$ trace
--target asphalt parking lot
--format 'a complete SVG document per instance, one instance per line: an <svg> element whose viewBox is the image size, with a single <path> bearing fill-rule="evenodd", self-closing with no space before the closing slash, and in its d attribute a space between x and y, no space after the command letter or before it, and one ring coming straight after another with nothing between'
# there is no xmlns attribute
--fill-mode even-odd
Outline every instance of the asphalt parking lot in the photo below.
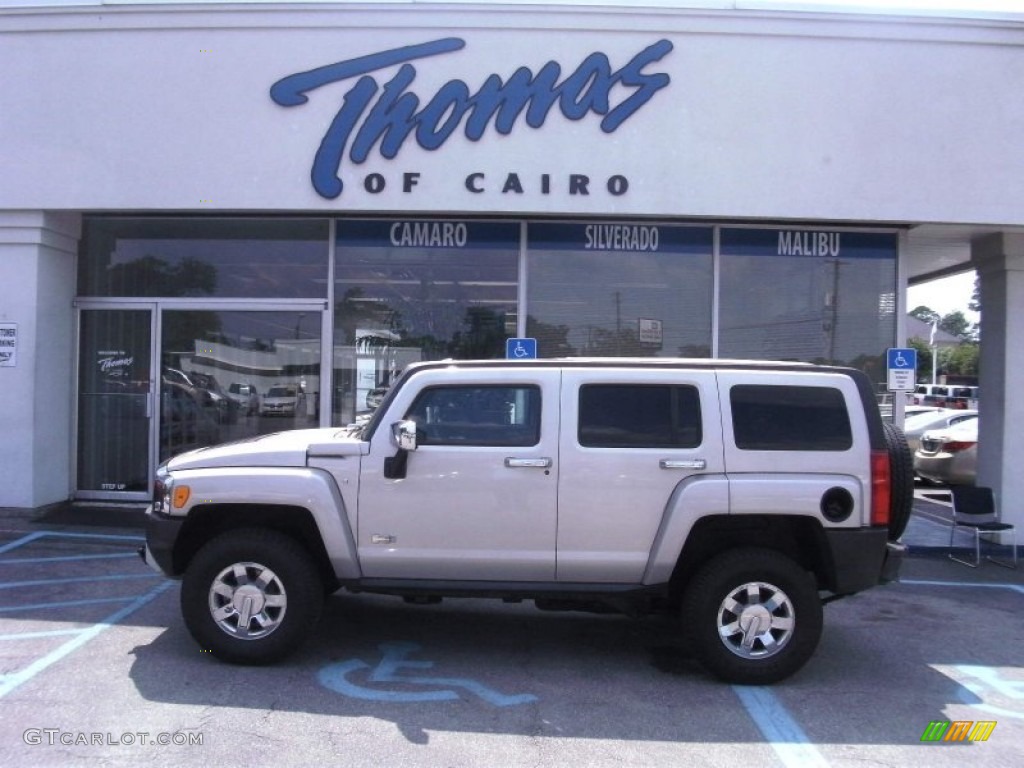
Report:
<svg viewBox="0 0 1024 768"><path fill-rule="evenodd" d="M183 628L177 607L178 585L150 571L133 552L141 542L141 530L0 517L0 765L106 764L209 765L333 764L407 766L651 766L748 764L785 766L1022 764L1024 754L1024 577L989 563L974 571L945 558L942 502L921 497L908 535L914 555L906 561L902 582L827 605L825 635L814 659L795 677L771 688L729 687L710 678L679 643L672 620L539 612L530 605L451 599L439 605L411 606L391 597L331 596L317 634L299 655L276 667L244 668L225 665L202 653ZM959 740L930 740L941 732L959 734Z"/></svg>

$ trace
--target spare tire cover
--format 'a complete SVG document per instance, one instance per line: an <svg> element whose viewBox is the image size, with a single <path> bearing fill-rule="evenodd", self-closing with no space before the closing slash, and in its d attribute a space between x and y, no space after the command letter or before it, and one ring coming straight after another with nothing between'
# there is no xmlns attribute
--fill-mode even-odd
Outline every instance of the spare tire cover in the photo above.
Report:
<svg viewBox="0 0 1024 768"><path fill-rule="evenodd" d="M914 491L914 481L913 460L909 446L901 428L884 421L884 432L890 464L891 486L891 495L888 540L897 541L903 534L908 524L913 505Z"/></svg>

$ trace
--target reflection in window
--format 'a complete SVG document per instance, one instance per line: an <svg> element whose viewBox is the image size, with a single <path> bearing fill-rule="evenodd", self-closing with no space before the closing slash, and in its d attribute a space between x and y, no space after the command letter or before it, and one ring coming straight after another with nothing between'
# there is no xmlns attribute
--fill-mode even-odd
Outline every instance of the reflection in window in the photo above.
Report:
<svg viewBox="0 0 1024 768"><path fill-rule="evenodd" d="M537 339L540 357L584 356L662 356L709 357L711 350L712 284L712 228L651 225L540 223L528 226L528 313L526 334Z"/></svg>
<svg viewBox="0 0 1024 768"><path fill-rule="evenodd" d="M876 381L885 380L884 355L895 339L895 303L890 299L895 289L897 243L895 234L854 232L815 232L726 228L721 231L720 357L788 360L849 365L865 371Z"/></svg>
<svg viewBox="0 0 1024 768"><path fill-rule="evenodd" d="M318 425L320 388L321 320L320 313L282 312L178 311L162 312L159 429L160 460L190 449L277 431Z"/></svg>
<svg viewBox="0 0 1024 768"><path fill-rule="evenodd" d="M295 298L323 298L327 296L328 222L323 220L184 219L109 217L93 217L85 219L79 259L78 294L82 296Z"/></svg>
<svg viewBox="0 0 1024 768"><path fill-rule="evenodd" d="M418 222L375 220L338 222L335 279L334 391L332 401L332 424L347 424L376 407L384 391L407 365L420 360L504 358L506 337L515 336L518 292L519 225L485 222Z"/></svg>

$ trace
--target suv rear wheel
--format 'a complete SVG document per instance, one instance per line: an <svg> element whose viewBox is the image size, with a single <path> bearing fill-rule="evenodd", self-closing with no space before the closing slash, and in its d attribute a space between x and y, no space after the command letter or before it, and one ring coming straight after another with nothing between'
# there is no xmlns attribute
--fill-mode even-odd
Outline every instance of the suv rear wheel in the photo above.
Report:
<svg viewBox="0 0 1024 768"><path fill-rule="evenodd" d="M223 533L203 546L194 557L184 575L181 593L181 607L187 628L200 646L222 660L234 663L259 664L274 662L294 651L311 633L319 619L324 593L323 585L308 553L297 541L277 531L256 529L242 529Z"/></svg>
<svg viewBox="0 0 1024 768"><path fill-rule="evenodd" d="M684 596L682 614L684 628L700 661L716 676L730 683L754 685L774 683L796 672L813 654L822 632L822 607L813 578L793 560L773 550L751 548L729 551L711 560L693 578Z"/></svg>

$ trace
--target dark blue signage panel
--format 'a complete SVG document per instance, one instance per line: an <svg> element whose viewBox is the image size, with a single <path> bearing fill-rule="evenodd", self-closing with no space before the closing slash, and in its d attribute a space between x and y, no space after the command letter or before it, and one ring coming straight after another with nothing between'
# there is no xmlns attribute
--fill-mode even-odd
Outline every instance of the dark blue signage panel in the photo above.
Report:
<svg viewBox="0 0 1024 768"><path fill-rule="evenodd" d="M774 256L797 257L816 257L862 259L895 259L897 254L897 235L893 233L878 233L824 230L722 228L721 233L721 251L722 255L770 257Z"/></svg>
<svg viewBox="0 0 1024 768"><path fill-rule="evenodd" d="M336 239L341 246L432 249L484 249L519 250L520 226L516 223L448 220L383 219L379 220L338 220Z"/></svg>
<svg viewBox="0 0 1024 768"><path fill-rule="evenodd" d="M713 246L713 229L709 227L676 226L659 224L592 222L594 223L531 223L528 227L528 247L533 250L546 250L648 252L659 252L701 254L710 254Z"/></svg>

